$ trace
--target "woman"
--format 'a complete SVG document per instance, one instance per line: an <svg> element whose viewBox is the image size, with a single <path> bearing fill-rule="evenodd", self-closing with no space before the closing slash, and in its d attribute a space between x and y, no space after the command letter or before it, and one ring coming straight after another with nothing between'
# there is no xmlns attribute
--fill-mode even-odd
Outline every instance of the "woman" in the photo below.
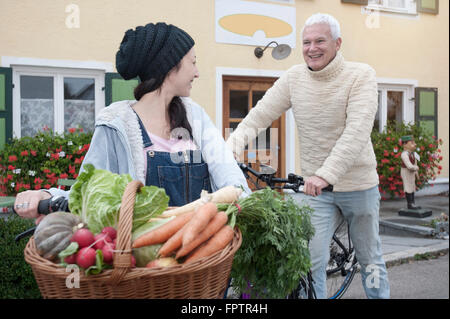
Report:
<svg viewBox="0 0 450 319"><path fill-rule="evenodd" d="M247 193L251 192L243 175L221 135L204 110L189 97L194 79L199 77L194 48L194 40L184 31L174 26L163 23L151 24L126 31L116 56L116 69L125 80L140 77L141 82L134 91L136 101L121 101L113 103L102 110L96 120L96 126L89 150L83 162L80 173L88 162L97 168L106 169L114 173L127 174L147 185L153 185L164 188L170 199L169 206L180 206L199 198L203 189L211 192L228 185L243 186ZM47 191L28 191L17 194L15 208L20 216L27 218L37 218L36 224L44 217L37 214L38 201L53 196L68 196L68 192L57 189Z"/></svg>

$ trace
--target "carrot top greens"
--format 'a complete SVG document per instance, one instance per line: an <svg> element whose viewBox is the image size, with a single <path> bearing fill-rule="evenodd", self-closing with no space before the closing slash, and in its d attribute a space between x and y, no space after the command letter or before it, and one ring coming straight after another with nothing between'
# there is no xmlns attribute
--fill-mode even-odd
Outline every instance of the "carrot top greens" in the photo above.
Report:
<svg viewBox="0 0 450 319"><path fill-rule="evenodd" d="M226 210L228 214L235 218L236 225L240 228L243 238L242 245L235 255L231 275L233 279L233 287L240 293L250 294L254 298L284 298L296 288L302 276L306 275L311 266L308 244L314 233L310 218L313 209L306 205L300 206L290 197L283 198L277 191L266 188L255 192L248 196L237 201L237 205L233 204L218 205L220 210Z"/></svg>

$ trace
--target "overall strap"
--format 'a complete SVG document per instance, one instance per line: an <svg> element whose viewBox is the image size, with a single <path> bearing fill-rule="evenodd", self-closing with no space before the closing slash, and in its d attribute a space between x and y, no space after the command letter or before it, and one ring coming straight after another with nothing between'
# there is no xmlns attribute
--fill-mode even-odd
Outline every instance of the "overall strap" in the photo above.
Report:
<svg viewBox="0 0 450 319"><path fill-rule="evenodd" d="M153 143L150 138L148 134L147 135L147 131L144 126L138 114L133 110L133 113L134 111L136 115L139 123L139 126L141 130L143 139L143 143L144 149L152 145L153 145Z"/></svg>

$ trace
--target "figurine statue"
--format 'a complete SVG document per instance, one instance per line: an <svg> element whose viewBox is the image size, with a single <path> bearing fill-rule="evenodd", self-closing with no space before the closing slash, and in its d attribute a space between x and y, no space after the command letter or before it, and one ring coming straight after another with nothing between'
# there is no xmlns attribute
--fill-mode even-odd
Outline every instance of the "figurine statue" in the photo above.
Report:
<svg viewBox="0 0 450 319"><path fill-rule="evenodd" d="M415 154L416 144L412 135L401 136L402 147L403 145L403 151L401 155L402 162L401 167L401 175L403 182L403 186L407 202L407 209L421 209L421 207L416 205L414 196L416 188L415 178L418 176L418 172L419 168L417 164L416 153Z"/></svg>

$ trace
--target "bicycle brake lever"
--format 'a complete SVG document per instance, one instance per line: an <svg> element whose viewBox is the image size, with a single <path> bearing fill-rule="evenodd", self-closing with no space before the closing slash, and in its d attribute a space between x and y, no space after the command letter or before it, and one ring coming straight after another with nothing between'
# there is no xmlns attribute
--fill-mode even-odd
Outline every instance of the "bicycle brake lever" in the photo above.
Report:
<svg viewBox="0 0 450 319"><path fill-rule="evenodd" d="M32 235L36 229L37 226L33 226L35 227L30 228L27 230L19 234L15 237L15 241L16 243L21 239L28 236Z"/></svg>

